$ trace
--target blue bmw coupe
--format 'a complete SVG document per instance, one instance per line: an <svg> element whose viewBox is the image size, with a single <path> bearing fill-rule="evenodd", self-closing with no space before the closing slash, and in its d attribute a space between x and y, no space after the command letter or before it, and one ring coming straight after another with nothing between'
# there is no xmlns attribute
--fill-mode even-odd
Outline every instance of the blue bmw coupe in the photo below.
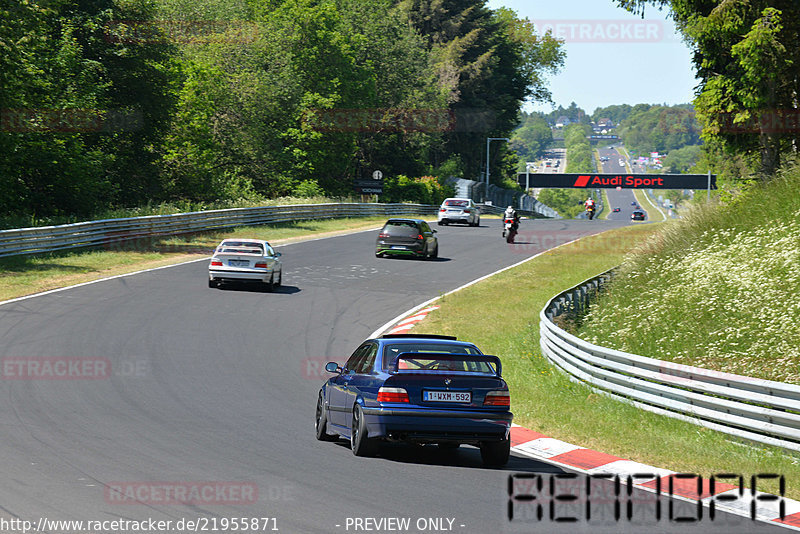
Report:
<svg viewBox="0 0 800 534"><path fill-rule="evenodd" d="M501 375L502 367L499 357L482 354L476 346L449 336L397 334L363 341L343 366L329 361L325 370L334 374L320 389L316 409L316 437L320 440L348 439L355 456L369 456L377 453L381 442L394 441L423 444L434 443L443 448L455 448L462 444L479 446L483 463L488 466L501 466L507 463L510 451L510 430L512 419L509 390Z"/></svg>

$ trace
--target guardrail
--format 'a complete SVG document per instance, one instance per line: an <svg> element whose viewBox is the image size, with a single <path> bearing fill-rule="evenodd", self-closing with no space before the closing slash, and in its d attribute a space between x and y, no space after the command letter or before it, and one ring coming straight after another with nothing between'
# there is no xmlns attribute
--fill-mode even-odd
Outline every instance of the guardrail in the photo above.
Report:
<svg viewBox="0 0 800 534"><path fill-rule="evenodd" d="M0 257L42 253L66 249L97 246L105 246L130 240L229 228L239 226L305 220L347 217L415 215L431 215L436 213L438 206L421 205L417 204L331 203L230 209L94 221L52 226L4 230L0 231Z"/></svg>
<svg viewBox="0 0 800 534"><path fill-rule="evenodd" d="M540 343L543 354L574 381L590 385L597 392L633 404L642 409L687 421L748 440L800 451L800 386L715 371L653 359L591 344L565 331L553 322L559 317L574 318L585 312L591 300L613 276L613 270L605 272L553 297L540 313Z"/></svg>
<svg viewBox="0 0 800 534"><path fill-rule="evenodd" d="M460 198L468 198L487 206L495 206L499 208L501 213L510 204L520 211L538 215L549 218L561 218L559 214L552 208L540 202L532 196L522 192L501 188L492 184L487 187L485 183L461 178L450 178L456 190L456 196ZM488 200L492 204L485 204Z"/></svg>

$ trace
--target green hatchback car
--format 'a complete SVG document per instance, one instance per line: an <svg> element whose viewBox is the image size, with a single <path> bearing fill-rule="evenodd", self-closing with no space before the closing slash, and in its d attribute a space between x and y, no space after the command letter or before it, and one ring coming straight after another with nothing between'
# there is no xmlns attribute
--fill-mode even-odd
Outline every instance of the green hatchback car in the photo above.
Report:
<svg viewBox="0 0 800 534"><path fill-rule="evenodd" d="M376 258L390 255L409 256L424 258L438 258L438 240L435 235L436 230L431 229L427 222L421 219L399 218L392 218L387 221L381 230L377 239L375 252Z"/></svg>

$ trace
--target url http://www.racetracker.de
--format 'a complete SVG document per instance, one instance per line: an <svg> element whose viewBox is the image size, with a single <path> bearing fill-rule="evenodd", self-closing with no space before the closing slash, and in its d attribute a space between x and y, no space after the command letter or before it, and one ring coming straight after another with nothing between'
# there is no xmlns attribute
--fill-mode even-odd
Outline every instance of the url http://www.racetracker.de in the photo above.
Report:
<svg viewBox="0 0 800 534"><path fill-rule="evenodd" d="M80 534L134 532L143 533L166 532L204 532L237 531L266 532L279 530L278 522L275 517L201 517L193 519L163 520L152 519L134 520L121 518L109 520L58 520L42 517L35 521L16 518L0 518L0 532L18 533L45 532L53 534L68 533Z"/></svg>

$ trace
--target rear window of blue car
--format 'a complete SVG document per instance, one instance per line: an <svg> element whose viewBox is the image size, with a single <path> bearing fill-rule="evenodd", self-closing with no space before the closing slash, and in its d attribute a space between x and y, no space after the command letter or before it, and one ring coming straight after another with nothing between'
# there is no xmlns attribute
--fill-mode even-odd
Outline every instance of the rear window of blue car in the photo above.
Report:
<svg viewBox="0 0 800 534"><path fill-rule="evenodd" d="M393 360L401 353L416 353L420 355L412 360L403 360L406 369L420 369L425 368L433 370L446 370L485 373L494 373L494 367L489 362L475 362L444 360L439 361L434 357L426 357L426 353L441 353L475 355L482 354L476 347L468 345L460 345L409 343L401 344L388 344L384 346L383 359L383 369L389 370Z"/></svg>

